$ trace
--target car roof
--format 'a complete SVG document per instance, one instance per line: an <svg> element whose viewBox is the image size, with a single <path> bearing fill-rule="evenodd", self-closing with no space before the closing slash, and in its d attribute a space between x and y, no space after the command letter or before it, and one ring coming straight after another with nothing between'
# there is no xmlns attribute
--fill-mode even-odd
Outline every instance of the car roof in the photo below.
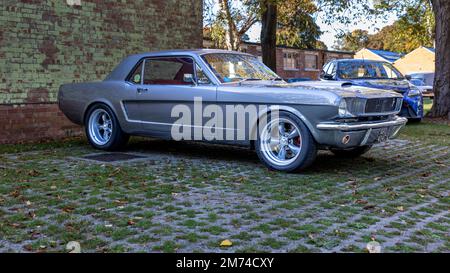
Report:
<svg viewBox="0 0 450 273"><path fill-rule="evenodd" d="M335 60L333 61L340 62L365 62L370 63L368 62L384 63L388 63L390 62L379 60L362 59L337 59L339 60Z"/></svg>
<svg viewBox="0 0 450 273"><path fill-rule="evenodd" d="M140 60L144 58L148 58L160 56L177 56L181 55L194 56L200 56L205 54L220 53L228 53L252 56L246 53L233 51L224 50L216 49L178 49L176 50L172 50L158 51L148 52L130 55L124 58L120 64L106 77L105 81L122 81L128 76L130 72Z"/></svg>
<svg viewBox="0 0 450 273"><path fill-rule="evenodd" d="M218 49L179 49L175 50L171 50L157 51L147 52L131 55L127 57L134 57L143 58L155 56L166 55L181 55L185 54L192 55L201 55L215 53L231 53L249 55L251 54L249 54L241 52L233 51Z"/></svg>

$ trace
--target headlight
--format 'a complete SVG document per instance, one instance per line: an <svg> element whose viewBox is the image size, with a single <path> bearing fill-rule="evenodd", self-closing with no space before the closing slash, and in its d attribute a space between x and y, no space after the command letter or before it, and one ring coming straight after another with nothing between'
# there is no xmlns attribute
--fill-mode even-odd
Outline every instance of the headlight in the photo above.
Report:
<svg viewBox="0 0 450 273"><path fill-rule="evenodd" d="M345 99L341 99L339 106L339 115L341 118L354 117L354 116L349 110L347 106L346 100Z"/></svg>
<svg viewBox="0 0 450 273"><path fill-rule="evenodd" d="M420 88L419 90L417 87L413 86L411 86L409 91L408 93L408 97L413 97L422 95L421 94Z"/></svg>

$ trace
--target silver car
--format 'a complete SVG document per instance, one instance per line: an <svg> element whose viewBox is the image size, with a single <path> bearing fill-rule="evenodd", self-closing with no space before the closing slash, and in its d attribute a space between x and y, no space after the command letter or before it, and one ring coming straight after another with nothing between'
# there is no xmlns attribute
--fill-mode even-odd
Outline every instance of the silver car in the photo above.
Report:
<svg viewBox="0 0 450 273"><path fill-rule="evenodd" d="M386 91L335 83L313 82L288 84L252 55L222 50L175 50L140 54L127 57L101 82L65 84L60 87L58 97L60 109L74 123L84 125L87 138L93 147L104 150L115 150L124 146L131 135L136 135L178 140L195 140L247 146L255 150L262 162L272 169L289 172L302 170L312 164L319 149L327 149L339 156L354 157L366 152L375 144L396 136L407 120L398 116L402 103L402 96L395 92Z"/></svg>

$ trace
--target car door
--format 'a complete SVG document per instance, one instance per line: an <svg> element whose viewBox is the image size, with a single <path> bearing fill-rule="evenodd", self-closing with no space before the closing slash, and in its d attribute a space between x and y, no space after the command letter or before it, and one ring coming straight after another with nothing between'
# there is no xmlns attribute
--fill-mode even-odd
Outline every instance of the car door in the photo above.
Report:
<svg viewBox="0 0 450 273"><path fill-rule="evenodd" d="M142 129L145 134L170 138L173 125L183 117L183 125L191 128L191 132L194 133L195 128L200 129L206 120L203 116L203 108L216 102L216 87L209 79L198 80L198 66L193 58L189 56L161 56L148 58L144 60L143 77L141 85L136 88L137 96L137 101L139 105L140 118ZM191 118L187 117L186 109L189 109ZM201 121L197 120L199 116Z"/></svg>

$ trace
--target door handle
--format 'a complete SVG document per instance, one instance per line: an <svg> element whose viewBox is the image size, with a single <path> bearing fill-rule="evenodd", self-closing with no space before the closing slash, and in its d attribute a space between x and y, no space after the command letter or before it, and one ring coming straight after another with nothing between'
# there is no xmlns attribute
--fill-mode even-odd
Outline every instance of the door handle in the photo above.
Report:
<svg viewBox="0 0 450 273"><path fill-rule="evenodd" d="M148 92L150 90L147 88L137 88L137 92L140 93Z"/></svg>

